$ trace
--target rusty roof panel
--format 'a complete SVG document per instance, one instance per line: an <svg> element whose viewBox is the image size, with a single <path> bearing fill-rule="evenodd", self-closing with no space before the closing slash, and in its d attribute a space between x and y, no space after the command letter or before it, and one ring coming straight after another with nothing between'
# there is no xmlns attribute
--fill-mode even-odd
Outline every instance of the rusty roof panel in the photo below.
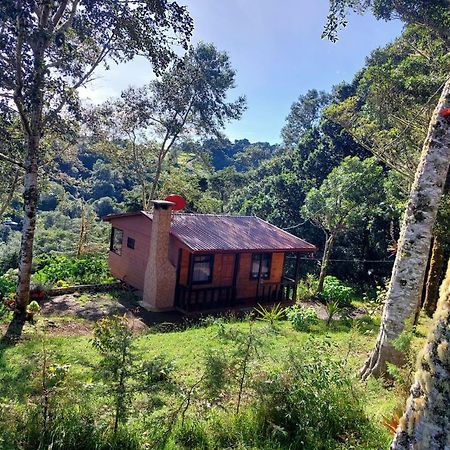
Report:
<svg viewBox="0 0 450 450"><path fill-rule="evenodd" d="M171 234L177 238L194 252L244 251L284 251L313 252L317 250L315 246L257 217L249 216L236 216L201 214L188 214L176 213L173 217L171 229ZM147 217L152 218L151 213L143 212Z"/></svg>

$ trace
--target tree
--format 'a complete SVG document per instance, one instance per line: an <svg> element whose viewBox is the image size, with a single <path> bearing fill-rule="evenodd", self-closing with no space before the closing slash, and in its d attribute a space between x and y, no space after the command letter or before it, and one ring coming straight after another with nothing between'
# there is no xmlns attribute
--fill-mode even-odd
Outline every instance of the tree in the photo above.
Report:
<svg viewBox="0 0 450 450"><path fill-rule="evenodd" d="M3 115L12 111L21 123L21 135L17 138L24 145L24 155L21 160L15 161L24 171L23 199L24 203L24 219L21 245L20 268L17 292L17 304L24 311L28 302L39 189L39 177L50 147L50 136L57 133L63 135L80 118L77 89L89 82L98 66L112 61L117 63L130 60L137 54L142 54L149 58L156 71L161 71L175 55L171 45L178 43L186 47L192 30L192 22L185 8L167 0L139 0L134 2L111 0L3 0L0 5L0 106ZM2 159L8 160L10 155L2 155Z"/></svg>
<svg viewBox="0 0 450 450"><path fill-rule="evenodd" d="M239 97L236 101L228 102L227 97L235 82L235 74L227 54L219 51L211 44L201 43L190 49L182 60L176 62L157 79L142 88L131 88L122 93L121 99L105 104L100 110L103 120L102 126L105 132L114 131L110 138L120 141L123 151L118 153L121 163L123 154L128 152L127 146L129 141L132 149L130 155L142 185L142 190L146 189L146 180L151 179L149 190L143 193L143 208L147 209L150 203L155 197L165 161L178 139L184 135L209 136L217 136L227 121L240 118L245 108L245 97Z"/></svg>
<svg viewBox="0 0 450 450"><path fill-rule="evenodd" d="M403 363L404 355L393 347L393 342L403 330L407 320L415 316L423 288L426 265L431 244L432 232L449 168L450 154L450 120L442 114L443 109L450 107L450 78L443 87L439 102L432 116L406 210L391 280L385 303L380 330L375 348L361 371L362 378L385 373L388 361L398 365ZM419 24L425 26L440 36L450 49L450 8L447 0L400 0L396 1L386 0L331 0L330 13L323 35L336 41L336 34L340 27L345 26L345 16L349 8L361 11L370 8L377 17L387 19L397 16L409 24Z"/></svg>
<svg viewBox="0 0 450 450"><path fill-rule="evenodd" d="M317 125L321 114L321 110L329 103L331 96L327 93L323 91L318 91L315 89L307 90L307 93L299 96L298 100L292 104L290 111L286 119L286 123L281 132L284 145L289 147L297 145L303 133Z"/></svg>
<svg viewBox="0 0 450 450"><path fill-rule="evenodd" d="M395 18L399 18L407 23L421 25L433 30L444 40L450 45L450 10L448 0L330 0L330 9L326 24L322 36L328 38L333 41L337 41L337 35L340 29L346 26L347 22L347 12L350 10L360 13L370 9L378 19L389 20Z"/></svg>
<svg viewBox="0 0 450 450"><path fill-rule="evenodd" d="M382 167L376 163L374 158L361 161L358 157L346 157L342 163L331 171L319 188L312 188L308 193L301 213L324 231L325 237L325 243L317 292L320 293L323 289L324 279L327 273L330 254L334 243L339 234L368 219L375 214L376 205L381 202L380 188L380 181L382 177Z"/></svg>
<svg viewBox="0 0 450 450"><path fill-rule="evenodd" d="M450 440L450 350L449 344L450 340L450 264L447 270L446 278L441 288L440 299L434 319L433 329L423 350L418 360L418 367L406 406L406 410L398 426L391 450L409 450L416 449L439 450L448 448Z"/></svg>
<svg viewBox="0 0 450 450"><path fill-rule="evenodd" d="M403 354L394 348L392 343L402 332L407 321L415 316L421 296L434 225L449 168L450 156L450 134L449 119L445 118L441 113L444 108L450 107L450 79L446 84L430 124L428 136L424 144L423 151L405 213L392 276L383 312L382 322L375 349L367 361L361 372L363 378L367 378L370 374L379 375L385 372L387 361L399 365L403 364Z"/></svg>
<svg viewBox="0 0 450 450"><path fill-rule="evenodd" d="M450 71L450 60L447 46L443 40L432 31L420 25L408 25L399 37L383 48L375 50L368 60L366 66L355 78L356 88L354 94L326 109L325 115L345 128L353 138L381 160L401 174L405 180L398 185L406 194L410 189L420 157L421 145L427 136L427 130L435 105L435 100L447 78ZM439 286L446 268L445 253L446 242L445 234L438 231L448 227L444 214L440 213L437 218L433 233L433 242L423 301L427 314L432 315L438 299ZM448 182L439 211L443 209L449 195L450 184ZM419 304L417 316L423 304Z"/></svg>

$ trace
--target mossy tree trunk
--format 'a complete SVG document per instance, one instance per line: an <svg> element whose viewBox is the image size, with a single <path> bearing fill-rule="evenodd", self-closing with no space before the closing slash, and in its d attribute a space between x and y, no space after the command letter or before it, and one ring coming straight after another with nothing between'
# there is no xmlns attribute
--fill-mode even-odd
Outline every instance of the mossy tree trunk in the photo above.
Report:
<svg viewBox="0 0 450 450"><path fill-rule="evenodd" d="M434 239L431 257L430 266L426 283L425 294L425 298L423 308L426 314L431 318L436 310L439 295L439 287L443 276L445 263L444 250L444 246L442 241L442 237L438 234Z"/></svg>
<svg viewBox="0 0 450 450"><path fill-rule="evenodd" d="M450 265L449 263L445 280L441 287L440 296L434 320L433 330L423 351L419 358L415 381L412 387L407 401L406 410L398 427L390 450L444 450L450 448Z"/></svg>
<svg viewBox="0 0 450 450"><path fill-rule="evenodd" d="M441 114L442 109L450 107L450 78L445 85L440 99L431 120L427 136L405 214L398 249L384 308L380 330L375 348L361 371L361 375L364 380L371 375L378 376L385 373L388 361L399 366L404 362L404 355L393 347L392 343L402 332L407 321L413 320L422 292L434 225L449 167L450 153L450 120Z"/></svg>

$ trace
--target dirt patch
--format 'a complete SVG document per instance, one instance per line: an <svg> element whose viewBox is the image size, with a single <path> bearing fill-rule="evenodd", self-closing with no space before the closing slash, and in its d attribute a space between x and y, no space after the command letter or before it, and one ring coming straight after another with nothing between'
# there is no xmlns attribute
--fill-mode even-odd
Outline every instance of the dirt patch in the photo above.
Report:
<svg viewBox="0 0 450 450"><path fill-rule="evenodd" d="M44 316L73 317L90 321L97 321L104 317L115 315L122 315L127 313L128 309L116 300L110 297L95 295L71 295L67 294L47 299L41 303L41 314Z"/></svg>
<svg viewBox="0 0 450 450"><path fill-rule="evenodd" d="M353 319L358 319L366 315L367 315L368 311L364 308L360 307L349 306L344 308L337 314L333 318L333 320L337 320L346 317ZM318 301L310 300L312 301L302 301L299 306L305 307L309 307L313 308L316 312L318 318L322 320L327 320L328 314L326 310L326 306L322 303Z"/></svg>
<svg viewBox="0 0 450 450"><path fill-rule="evenodd" d="M116 315L126 315L129 320L130 327L138 333L148 330L149 327L166 322L175 323L180 320L180 315L176 313L153 313L146 310L139 305L139 298L127 291L118 291L113 293L81 294L68 294L47 298L41 302L41 316L50 320L48 330L51 334L60 335L76 335L91 334L95 322L105 317L110 317Z"/></svg>
<svg viewBox="0 0 450 450"><path fill-rule="evenodd" d="M91 335L93 331L93 324L87 321L75 320L53 320L44 318L40 324L43 330L48 334L55 336L70 336Z"/></svg>

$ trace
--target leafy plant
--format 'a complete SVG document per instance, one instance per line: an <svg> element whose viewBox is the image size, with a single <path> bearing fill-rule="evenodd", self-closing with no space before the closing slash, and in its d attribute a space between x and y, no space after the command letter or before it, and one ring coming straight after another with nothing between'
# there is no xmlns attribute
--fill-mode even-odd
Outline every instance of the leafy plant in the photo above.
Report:
<svg viewBox="0 0 450 450"><path fill-rule="evenodd" d="M115 316L111 318L105 318L97 322L95 326L92 344L100 353L102 357L99 367L98 374L102 380L108 387L108 391L113 398L114 406L114 433L117 433L118 427L120 423L126 421L128 410L128 406L130 398L129 381L131 377L134 361L134 357L132 343L132 334L125 316L121 317Z"/></svg>
<svg viewBox="0 0 450 450"><path fill-rule="evenodd" d="M291 351L280 369L270 373L257 384L258 400L258 414L262 430L276 439L280 444L280 448L300 448L305 449L336 448L338 442L344 442L343 448L357 448L352 446L345 446L350 436L355 437L362 434L364 429L370 426L364 411L362 393L356 390L349 370L343 360L335 357L335 348L329 343L311 339L299 350Z"/></svg>
<svg viewBox="0 0 450 450"><path fill-rule="evenodd" d="M27 312L33 315L39 313L41 309L40 305L35 301L31 301L28 305L27 308Z"/></svg>
<svg viewBox="0 0 450 450"><path fill-rule="evenodd" d="M307 301L313 299L316 295L317 290L318 286L318 279L314 275L309 273L305 279L301 280L299 284L297 289L298 299L301 301Z"/></svg>
<svg viewBox="0 0 450 450"><path fill-rule="evenodd" d="M170 384L170 375L173 370L173 363L160 355L144 362L136 352L132 340L133 335L126 316L114 316L105 318L97 322L94 329L92 344L100 353L101 359L98 366L97 375L107 388L107 392L113 400L114 408L114 422L113 431L115 436L119 431L119 425L124 425L129 415L132 398L135 393L147 393L154 397L162 386ZM157 403L153 400L152 404Z"/></svg>
<svg viewBox="0 0 450 450"><path fill-rule="evenodd" d="M17 283L17 272L11 269L10 270L0 277L0 300L6 297L15 291Z"/></svg>
<svg viewBox="0 0 450 450"><path fill-rule="evenodd" d="M107 282L111 280L109 269L106 258L102 255L96 254L86 254L79 258L73 258L65 256L60 256L48 255L40 257L36 263L38 269L33 276L33 282L46 284L51 283L60 285L65 283L80 284L98 283Z"/></svg>
<svg viewBox="0 0 450 450"><path fill-rule="evenodd" d="M416 353L413 345L413 341L415 330L410 320L405 327L402 333L392 342L395 349L404 355L404 363L401 367L387 362L387 371L389 375L395 382L400 391L400 393L403 397L405 401L408 396L410 388L414 380Z"/></svg>
<svg viewBox="0 0 450 450"><path fill-rule="evenodd" d="M326 305L327 318L326 323L328 327L331 323L334 317L341 309L339 302L335 301L331 301L326 304Z"/></svg>
<svg viewBox="0 0 450 450"><path fill-rule="evenodd" d="M322 294L324 298L328 301L334 301L338 303L340 307L350 306L353 298L355 294L353 289L342 282L337 278L333 276L325 276L324 287Z"/></svg>
<svg viewBox="0 0 450 450"><path fill-rule="evenodd" d="M224 391L228 386L230 381L229 377L230 361L225 352L214 349L208 349L205 354L203 363L204 369L203 386L208 399L215 402L221 397Z"/></svg>
<svg viewBox="0 0 450 450"><path fill-rule="evenodd" d="M277 328L277 322L284 317L285 312L281 305L277 304L272 307L267 308L259 304L255 311L257 315L257 319L267 323L273 331Z"/></svg>
<svg viewBox="0 0 450 450"><path fill-rule="evenodd" d="M293 328L298 331L306 331L312 326L318 324L318 319L316 311L311 307L303 307L295 305L286 310L286 315L288 319L292 324Z"/></svg>
<svg viewBox="0 0 450 450"><path fill-rule="evenodd" d="M230 363L232 367L230 370L231 377L237 386L236 414L239 414L245 386L246 386L251 370L251 364L255 358L259 355L259 350L262 345L261 335L264 331L255 329L253 321L250 319L248 330L243 330L233 327L227 329L221 328L219 336L223 339L233 343L233 349L230 356Z"/></svg>

